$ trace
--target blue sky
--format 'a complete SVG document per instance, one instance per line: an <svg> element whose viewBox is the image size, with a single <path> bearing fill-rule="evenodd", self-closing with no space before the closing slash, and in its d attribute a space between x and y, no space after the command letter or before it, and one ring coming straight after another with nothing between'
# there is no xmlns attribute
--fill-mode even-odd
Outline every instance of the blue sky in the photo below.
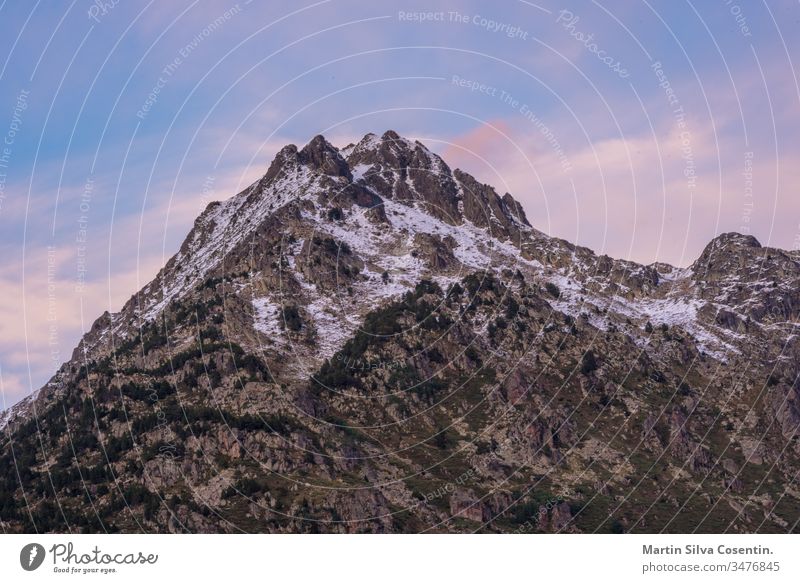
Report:
<svg viewBox="0 0 800 583"><path fill-rule="evenodd" d="M390 129L425 142L449 161L521 200L533 225L615 257L689 265L713 236L726 231L750 232L765 244L796 249L800 240L800 170L797 165L800 96L796 70L800 8L797 2L525 2L363 2L332 0L313 3L224 1L152 2L77 0L59 5L18 0L0 3L0 277L0 409L42 385L102 311L114 310L150 279L175 250L206 203L232 195L264 172L276 150L286 143L304 143L320 132L341 147L367 133Z"/></svg>

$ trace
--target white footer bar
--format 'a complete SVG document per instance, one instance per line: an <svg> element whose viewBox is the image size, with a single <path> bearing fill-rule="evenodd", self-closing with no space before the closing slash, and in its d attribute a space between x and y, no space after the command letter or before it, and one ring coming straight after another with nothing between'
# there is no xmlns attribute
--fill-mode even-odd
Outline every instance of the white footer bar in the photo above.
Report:
<svg viewBox="0 0 800 583"><path fill-rule="evenodd" d="M193 582L246 581L240 578L256 576L265 581L310 581L328 583L447 581L452 582L493 581L665 581L681 576L682 580L775 582L800 580L800 538L788 535L258 535L0 535L0 574L3 581L149 581L166 581L176 577Z"/></svg>

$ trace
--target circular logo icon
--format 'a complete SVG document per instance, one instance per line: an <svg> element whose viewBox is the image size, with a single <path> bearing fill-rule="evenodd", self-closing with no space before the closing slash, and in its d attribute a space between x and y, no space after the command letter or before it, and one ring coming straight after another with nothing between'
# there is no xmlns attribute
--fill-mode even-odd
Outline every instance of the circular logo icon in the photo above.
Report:
<svg viewBox="0 0 800 583"><path fill-rule="evenodd" d="M30 543L23 547L20 553L20 563L23 569L27 571L33 571L41 566L45 558L45 550L43 546L37 543Z"/></svg>

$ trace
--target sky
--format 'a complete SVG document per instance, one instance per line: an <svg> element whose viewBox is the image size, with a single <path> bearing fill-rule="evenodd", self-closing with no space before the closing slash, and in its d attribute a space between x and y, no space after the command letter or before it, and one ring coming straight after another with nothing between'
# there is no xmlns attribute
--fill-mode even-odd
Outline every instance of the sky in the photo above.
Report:
<svg viewBox="0 0 800 583"><path fill-rule="evenodd" d="M729 230L752 234L764 244L794 250L800 246L800 114L800 88L795 64L800 62L800 2L713 0L545 2L319 0L315 2L75 0L61 3L6 0L0 3L0 362L0 410L44 385L102 311L117 311L131 295L149 281L176 250L205 204L231 196L262 175L279 148L288 143L303 145L320 132L338 147L388 129L423 142L447 161L520 200L535 228L617 258L689 266L713 237Z"/></svg>

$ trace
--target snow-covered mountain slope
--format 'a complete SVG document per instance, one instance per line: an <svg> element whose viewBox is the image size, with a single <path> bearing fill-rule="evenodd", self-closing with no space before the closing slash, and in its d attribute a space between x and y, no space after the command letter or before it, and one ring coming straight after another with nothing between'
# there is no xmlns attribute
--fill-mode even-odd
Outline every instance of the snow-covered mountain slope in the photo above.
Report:
<svg viewBox="0 0 800 583"><path fill-rule="evenodd" d="M521 206L508 193L502 197L464 172L452 169L422 144L388 131L379 137L369 133L360 142L339 150L319 135L302 149L290 145L280 150L263 178L228 200L210 204L200 216L181 247L152 282L135 294L119 313L101 317L76 350L74 357L98 359L137 334L144 323L157 321L171 303L178 302L210 278L236 278L235 294L242 298L255 337L243 342L256 348L281 345L280 334L287 297L309 321L321 343L319 350L298 352L297 358L310 359L302 373L333 355L358 328L364 315L382 303L401 297L425 277L446 285L476 270L489 270L507 278L516 273L552 290L550 301L556 309L573 317L585 317L600 329L622 325L643 347L649 340L644 324L678 326L691 335L705 352L723 362L739 353L748 327L771 325L771 334L789 335L799 310L797 257L781 250L762 249L753 238L726 234L714 240L694 265L684 270L665 265L644 266L613 259L547 236L532 228ZM335 249L324 274L304 260L320 242ZM61 373L51 382L57 387ZM339 271L347 263L347 275Z"/></svg>

